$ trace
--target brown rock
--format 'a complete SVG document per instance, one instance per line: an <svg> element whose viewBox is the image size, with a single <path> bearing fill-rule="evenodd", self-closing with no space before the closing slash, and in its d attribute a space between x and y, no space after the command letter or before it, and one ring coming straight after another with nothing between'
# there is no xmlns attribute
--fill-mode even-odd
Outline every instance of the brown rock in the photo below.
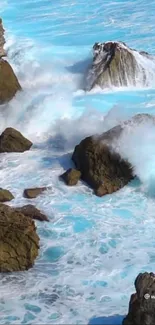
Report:
<svg viewBox="0 0 155 325"><path fill-rule="evenodd" d="M139 74L141 74L141 86L148 86L149 79L148 78L149 75L145 68L142 64L140 65L136 58L135 54L137 51L128 47L125 43L121 42L113 41L103 43L95 43L93 47L93 61L91 66L86 77L86 90L90 90L96 86L100 86L101 88L105 88L113 86L119 87L124 86L136 86L139 81ZM146 52L142 51L139 54L143 61L145 57L151 62L153 57Z"/></svg>
<svg viewBox="0 0 155 325"><path fill-rule="evenodd" d="M0 139L0 153L5 152L22 152L26 151L30 149L32 145L32 142L27 139L18 131L13 128L9 127L10 128L6 128L4 132L1 134Z"/></svg>
<svg viewBox="0 0 155 325"><path fill-rule="evenodd" d="M21 87L15 74L12 68L8 62L6 60L0 59L0 104L2 104L9 101L14 97L17 92L17 91L21 90Z"/></svg>
<svg viewBox="0 0 155 325"><path fill-rule="evenodd" d="M126 185L133 177L131 165L126 161L122 159L119 154L114 152L109 145L111 137L116 137L121 131L121 127L118 126L104 133L100 136L96 137L91 136L81 141L81 143L77 146L75 148L72 158L74 162L76 167L81 171L82 177L81 177L87 184L93 188L98 196L102 196L109 193L110 194Z"/></svg>
<svg viewBox="0 0 155 325"><path fill-rule="evenodd" d="M24 216L23 214L1 203L0 208L0 272L5 272L22 271L27 270L33 266L35 260L38 255L39 245L39 238L36 232L36 228L33 220Z"/></svg>
<svg viewBox="0 0 155 325"><path fill-rule="evenodd" d="M14 197L11 192L5 189L0 188L0 202L4 202L11 201L13 198L14 200Z"/></svg>
<svg viewBox="0 0 155 325"><path fill-rule="evenodd" d="M25 205L25 206L17 208L15 208L16 210L17 211L21 213L27 217L29 217L29 218L41 221L49 221L49 220L46 215L45 215L38 209L34 206L32 205Z"/></svg>
<svg viewBox="0 0 155 325"><path fill-rule="evenodd" d="M5 40L4 35L4 31L5 31L3 27L2 20L0 17L0 58L7 55L6 54L6 53L4 49Z"/></svg>
<svg viewBox="0 0 155 325"><path fill-rule="evenodd" d="M31 199L35 198L41 194L45 191L49 189L48 187L42 187L40 188L33 188L25 189L23 195L25 198Z"/></svg>
<svg viewBox="0 0 155 325"><path fill-rule="evenodd" d="M77 184L80 179L81 175L81 172L79 170L75 169L68 169L65 173L60 176L67 185L72 186Z"/></svg>
<svg viewBox="0 0 155 325"><path fill-rule="evenodd" d="M140 273L137 277L135 281L135 283L136 293L132 294L130 300L128 314L123 321L122 325L154 325L155 323L155 275L154 273L150 273L144 272L146 273Z"/></svg>

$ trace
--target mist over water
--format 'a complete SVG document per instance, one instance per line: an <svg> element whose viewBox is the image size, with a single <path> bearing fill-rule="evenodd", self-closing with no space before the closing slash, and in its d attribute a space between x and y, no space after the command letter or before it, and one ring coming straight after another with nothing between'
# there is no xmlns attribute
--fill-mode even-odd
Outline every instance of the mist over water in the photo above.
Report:
<svg viewBox="0 0 155 325"><path fill-rule="evenodd" d="M152 0L147 4L143 1L103 1L91 2L61 0L57 2L24 0L20 2L16 0L9 0L0 2L0 9L7 35L6 49L8 53L8 58L18 77L23 89L10 103L1 107L0 118L0 133L9 125L16 128L35 143L31 151L20 154L1 154L0 169L1 187L11 190L16 198L10 204L14 206L28 204L28 200L22 197L23 190L28 187L45 186L52 186L52 190L31 201L46 213L51 222L47 224L37 223L41 244L40 254L33 269L27 272L9 275L0 275L0 324L87 324L92 317L107 316L116 314L123 315L127 312L129 297L134 290L133 282L138 273L144 271L154 271L155 265L154 244L155 246L154 231L155 203L154 199L155 157L154 153L155 133L153 122L147 121L126 130L115 145L123 157L130 160L138 178L117 193L101 198L95 197L90 189L82 181L75 188L69 188L59 181L58 177L63 171L72 166L70 158L75 145L86 136L103 132L138 113L155 114L155 97L153 63L139 61L148 72L149 87L144 89L140 87L114 88L104 90L96 89L88 93L82 90L83 76L92 58L92 46L97 41L120 40L126 42L131 48L148 51L155 55L154 15L155 5ZM118 319L112 322L118 325Z"/></svg>

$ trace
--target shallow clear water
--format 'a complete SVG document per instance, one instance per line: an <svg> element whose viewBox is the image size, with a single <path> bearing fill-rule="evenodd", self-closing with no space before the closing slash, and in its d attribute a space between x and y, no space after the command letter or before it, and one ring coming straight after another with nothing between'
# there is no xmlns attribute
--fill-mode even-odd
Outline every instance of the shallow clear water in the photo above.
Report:
<svg viewBox="0 0 155 325"><path fill-rule="evenodd" d="M81 183L73 188L68 188L58 180L58 176L67 168L72 166L70 158L74 146L85 136L102 131L137 113L144 112L155 113L155 86L152 82L150 89L114 89L104 92L98 91L87 93L82 92L82 78L92 57L92 46L96 41L119 40L126 42L130 47L155 53L154 15L155 5L153 0L149 0L149 6L144 0L126 1L107 1L59 0L55 1L49 0L9 0L0 2L0 10L6 30L8 56L25 91L13 99L0 115L1 120L0 132L7 126L14 126L35 143L31 151L21 154L1 154L0 169L1 186L10 189L16 197L11 205L22 205L29 202L21 196L25 187L51 185L52 190L31 201L49 216L51 223L36 223L41 240L40 254L33 269L29 271L5 276L0 274L0 324L87 324L92 317L119 315L127 313L129 297L134 290L133 281L138 273L145 270L154 272L155 264L155 255L154 251L155 241L154 234L155 200L146 190L148 183L154 179L154 131L147 127L139 144L139 133L130 142L126 141L124 150L128 149L142 182L136 180L117 193L101 198L95 197L90 189ZM150 146L145 139L150 139ZM117 317L116 324L120 322ZM150 138L144 136L149 134Z"/></svg>

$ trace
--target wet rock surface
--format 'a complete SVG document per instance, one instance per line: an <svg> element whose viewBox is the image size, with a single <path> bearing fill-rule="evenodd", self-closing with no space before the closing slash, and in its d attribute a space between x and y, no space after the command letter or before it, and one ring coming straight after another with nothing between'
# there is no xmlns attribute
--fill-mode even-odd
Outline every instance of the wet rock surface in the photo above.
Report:
<svg viewBox="0 0 155 325"><path fill-rule="evenodd" d="M123 321L122 325L154 325L155 323L155 275L154 273L150 273L144 272L146 273L140 273L137 277L135 281L135 283L136 293L132 294L130 299L129 306L128 314Z"/></svg>
<svg viewBox="0 0 155 325"><path fill-rule="evenodd" d="M5 272L22 271L27 270L33 266L35 260L38 255L39 247L39 238L36 231L36 227L34 221L26 217L21 213L10 207L0 203L0 272Z"/></svg>

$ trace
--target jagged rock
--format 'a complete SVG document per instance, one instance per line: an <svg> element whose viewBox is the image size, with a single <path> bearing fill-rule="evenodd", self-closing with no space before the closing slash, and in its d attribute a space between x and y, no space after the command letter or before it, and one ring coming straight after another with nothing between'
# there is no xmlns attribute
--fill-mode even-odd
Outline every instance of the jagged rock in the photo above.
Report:
<svg viewBox="0 0 155 325"><path fill-rule="evenodd" d="M128 314L123 321L122 325L154 325L155 323L155 275L154 273L150 273L144 272L146 273L140 273L137 277L135 281L135 283L136 293L131 295Z"/></svg>
<svg viewBox="0 0 155 325"><path fill-rule="evenodd" d="M5 272L22 271L27 270L33 266L35 260L38 255L39 245L39 238L36 232L35 222L29 218L25 217L23 214L8 206L1 204L0 207L0 272Z"/></svg>
<svg viewBox="0 0 155 325"><path fill-rule="evenodd" d="M40 188L33 188L25 189L23 195L25 198L31 199L35 198L41 194L45 191L51 188L47 187L42 187Z"/></svg>
<svg viewBox="0 0 155 325"><path fill-rule="evenodd" d="M148 73L148 66L146 70L144 66L145 65L144 60L154 60L148 53L143 51L139 52L135 50L129 48L125 43L121 42L114 42L110 42L100 43L95 43L93 47L93 61L92 65L89 70L86 79L86 90L91 90L94 86L99 86L102 88L106 88L112 86L118 86L116 87L125 86L135 86L140 84L142 86L148 86L150 75L147 79ZM150 73L152 73L152 64L151 66ZM137 58L137 54L139 55L139 59ZM155 71L155 65L154 68Z"/></svg>
<svg viewBox="0 0 155 325"><path fill-rule="evenodd" d="M6 128L4 132L1 134L0 139L0 153L5 152L22 152L26 151L30 149L32 145L32 142L27 139L18 131L13 128L9 127L11 128Z"/></svg>
<svg viewBox="0 0 155 325"><path fill-rule="evenodd" d="M4 31L5 31L3 27L2 20L0 17L0 58L7 55L6 54L6 53L4 49L5 40L4 35Z"/></svg>
<svg viewBox="0 0 155 325"><path fill-rule="evenodd" d="M38 209L34 206L32 205L24 205L26 206L16 208L16 211L20 212L27 217L29 217L29 218L41 221L49 221L49 220L46 215L45 215Z"/></svg>
<svg viewBox="0 0 155 325"><path fill-rule="evenodd" d="M128 182L134 178L135 176L132 166L129 161L126 160L121 157L118 150L115 146L117 140L120 140L121 135L125 133L126 135L126 130L129 129L131 133L134 128L144 122L151 121L155 127L155 118L148 114L138 114L131 119L121 124L116 126L100 135L90 136L81 141L81 143L75 147L72 159L74 162L77 169L81 171L81 178L90 186L94 189L96 195L101 196L106 194L110 194L120 189L125 186Z"/></svg>
<svg viewBox="0 0 155 325"><path fill-rule="evenodd" d="M17 92L17 91L21 90L21 87L15 74L12 68L8 62L6 60L0 59L0 104L2 104L9 101L14 97Z"/></svg>
<svg viewBox="0 0 155 325"><path fill-rule="evenodd" d="M0 188L0 202L4 202L11 201L13 198L14 200L14 197L10 191L5 189Z"/></svg>
<svg viewBox="0 0 155 325"><path fill-rule="evenodd" d="M60 176L65 183L70 186L76 185L80 179L81 175L81 172L80 171L76 169L71 168L69 169L64 173Z"/></svg>

